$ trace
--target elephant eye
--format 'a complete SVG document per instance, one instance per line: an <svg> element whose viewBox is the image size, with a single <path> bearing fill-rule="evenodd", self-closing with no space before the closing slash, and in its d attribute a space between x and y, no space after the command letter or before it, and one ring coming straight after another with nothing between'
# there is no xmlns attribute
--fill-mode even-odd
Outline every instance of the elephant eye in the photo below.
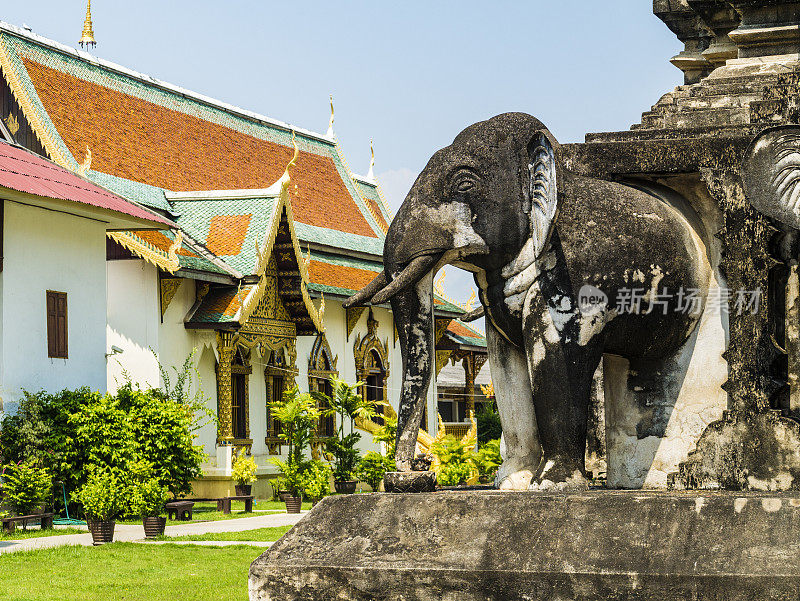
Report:
<svg viewBox="0 0 800 601"><path fill-rule="evenodd" d="M473 190L477 185L476 176L469 171L461 171L453 178L452 185L453 192L457 194L464 194Z"/></svg>

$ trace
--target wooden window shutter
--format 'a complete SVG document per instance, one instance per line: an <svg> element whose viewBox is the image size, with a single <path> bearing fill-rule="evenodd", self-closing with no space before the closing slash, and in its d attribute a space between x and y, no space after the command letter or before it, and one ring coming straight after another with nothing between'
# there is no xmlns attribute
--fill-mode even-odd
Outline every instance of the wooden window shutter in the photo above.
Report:
<svg viewBox="0 0 800 601"><path fill-rule="evenodd" d="M48 350L48 357L55 358L68 358L68 333L67 310L67 294L61 292L47 291L47 328Z"/></svg>

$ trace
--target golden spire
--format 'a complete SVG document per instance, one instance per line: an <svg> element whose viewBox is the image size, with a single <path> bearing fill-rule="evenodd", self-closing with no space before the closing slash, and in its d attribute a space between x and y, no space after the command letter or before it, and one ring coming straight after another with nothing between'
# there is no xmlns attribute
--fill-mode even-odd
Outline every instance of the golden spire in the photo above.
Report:
<svg viewBox="0 0 800 601"><path fill-rule="evenodd" d="M86 16L83 28L82 36L79 43L82 48L91 47L95 47L96 43L92 26L91 11L91 0L87 0L87 7Z"/></svg>
<svg viewBox="0 0 800 601"><path fill-rule="evenodd" d="M370 143L371 159L369 169L367 176L367 180L374 180L374 171L375 157L374 152L373 141L371 138Z"/></svg>
<svg viewBox="0 0 800 601"><path fill-rule="evenodd" d="M326 133L326 137L331 138L334 136L334 108L333 97L331 93L330 98L330 116L329 125L328 129Z"/></svg>

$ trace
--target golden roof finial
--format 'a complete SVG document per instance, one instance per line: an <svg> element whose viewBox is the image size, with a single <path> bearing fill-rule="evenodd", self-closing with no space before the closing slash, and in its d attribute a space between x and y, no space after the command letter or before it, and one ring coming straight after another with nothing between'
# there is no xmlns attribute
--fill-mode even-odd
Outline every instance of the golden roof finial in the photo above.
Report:
<svg viewBox="0 0 800 601"><path fill-rule="evenodd" d="M333 97L331 93L330 98L330 117L329 126L326 135L326 137L332 138L334 136L334 132L333 128L334 124L334 108Z"/></svg>
<svg viewBox="0 0 800 601"><path fill-rule="evenodd" d="M86 153L84 161L79 165L78 172L81 176L85 176L87 172L91 167L92 159L92 154L89 146L87 144L86 149Z"/></svg>
<svg viewBox="0 0 800 601"><path fill-rule="evenodd" d="M374 152L373 141L371 138L370 142L371 158L368 174L367 175L367 179L374 180L374 171L375 157Z"/></svg>
<svg viewBox="0 0 800 601"><path fill-rule="evenodd" d="M80 46L83 48L96 46L92 24L91 11L91 0L87 0L87 7L86 16L83 28L82 36L79 42Z"/></svg>

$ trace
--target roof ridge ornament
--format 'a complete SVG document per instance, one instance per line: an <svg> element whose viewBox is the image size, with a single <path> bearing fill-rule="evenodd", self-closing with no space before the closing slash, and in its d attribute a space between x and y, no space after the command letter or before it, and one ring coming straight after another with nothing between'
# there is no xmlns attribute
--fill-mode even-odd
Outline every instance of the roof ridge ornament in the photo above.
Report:
<svg viewBox="0 0 800 601"><path fill-rule="evenodd" d="M87 143L85 157L83 163L80 164L78 168L78 174L85 177L87 172L90 170L92 162L92 153Z"/></svg>
<svg viewBox="0 0 800 601"><path fill-rule="evenodd" d="M79 42L82 49L89 47L93 48L97 45L94 35L91 14L91 0L87 0L86 18L83 27L82 36Z"/></svg>
<svg viewBox="0 0 800 601"><path fill-rule="evenodd" d="M326 137L333 139L334 137L334 107L333 96L331 93L329 97L330 99L330 116L329 125L326 133Z"/></svg>
<svg viewBox="0 0 800 601"><path fill-rule="evenodd" d="M374 169L375 160L373 140L371 137L370 142L371 159L369 169L366 178L371 181L375 182Z"/></svg>

